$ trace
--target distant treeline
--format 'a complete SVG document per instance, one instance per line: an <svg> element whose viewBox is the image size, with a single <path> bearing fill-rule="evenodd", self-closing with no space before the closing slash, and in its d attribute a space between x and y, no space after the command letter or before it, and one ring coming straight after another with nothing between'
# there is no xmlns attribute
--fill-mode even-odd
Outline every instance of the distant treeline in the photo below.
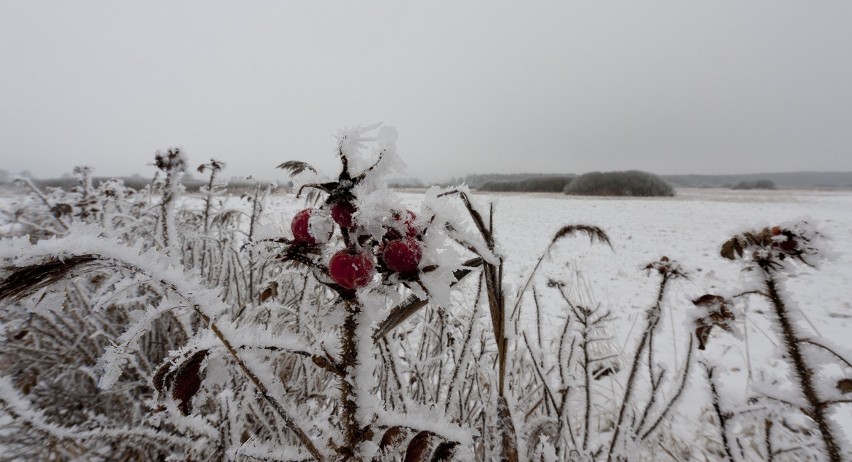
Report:
<svg viewBox="0 0 852 462"><path fill-rule="evenodd" d="M852 188L852 172L787 172L780 173L739 174L735 175L661 175L663 179L676 186L682 187L727 188L737 188L741 185L748 185L760 181L773 183L776 188L799 189L824 188Z"/></svg>
<svg viewBox="0 0 852 462"><path fill-rule="evenodd" d="M549 177L575 177L576 175L568 173L561 174L557 173L550 173L546 174L542 173L520 173L504 174L493 173L489 174L469 174L463 177L456 177L443 184L447 186L465 184L474 189L480 189L484 183L493 182L518 182L534 178Z"/></svg>
<svg viewBox="0 0 852 462"><path fill-rule="evenodd" d="M746 190L759 189L770 190L774 190L778 188L774 181L765 179L760 180L755 180L751 181L743 180L734 185L731 186L731 189Z"/></svg>
<svg viewBox="0 0 852 462"><path fill-rule="evenodd" d="M772 173L725 175L659 175L661 179L673 186L678 187L747 189L764 189L768 190L782 188L793 189L852 188L852 172L788 172L786 173ZM567 187L577 176L573 174L562 174L523 173L519 174L471 174L464 177L454 178L443 185L456 185L464 183L472 188L484 191L501 192L559 192L558 183L563 182L563 188Z"/></svg>
<svg viewBox="0 0 852 462"><path fill-rule="evenodd" d="M476 184L471 182L471 186L481 191L496 192L537 192L560 193L579 195L614 196L674 196L674 188L659 177L650 173L632 170L634 171L604 172L592 172L580 176L572 175L537 175L527 174L523 178L505 179L506 175L481 175L473 180L479 180L485 177L492 177L492 179ZM495 176L501 179L493 179Z"/></svg>
<svg viewBox="0 0 852 462"><path fill-rule="evenodd" d="M479 184L477 189L482 191L497 192L563 192L566 186L576 177L572 175L562 175L560 176L538 176L515 180L492 180Z"/></svg>

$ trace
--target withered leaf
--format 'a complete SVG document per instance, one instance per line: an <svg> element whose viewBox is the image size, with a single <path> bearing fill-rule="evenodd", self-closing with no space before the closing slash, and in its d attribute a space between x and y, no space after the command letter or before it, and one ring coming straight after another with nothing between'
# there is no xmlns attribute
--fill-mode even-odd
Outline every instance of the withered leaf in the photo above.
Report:
<svg viewBox="0 0 852 462"><path fill-rule="evenodd" d="M201 365L207 354L207 350L202 350L197 352L193 355L176 370L172 392L172 396L178 403L178 408L184 415L188 415L191 411L192 407L191 400L200 388L203 377L201 373Z"/></svg>
<svg viewBox="0 0 852 462"><path fill-rule="evenodd" d="M734 332L729 323L735 320L734 314L728 307L728 301L722 296L710 294L706 294L694 300L693 304L709 311L706 315L695 320L696 328L695 333L699 343L698 350L705 350L710 335L713 327L718 327L730 332Z"/></svg>
<svg viewBox="0 0 852 462"><path fill-rule="evenodd" d="M260 294L260 302L264 302L271 298L278 297L278 283L274 281Z"/></svg>
<svg viewBox="0 0 852 462"><path fill-rule="evenodd" d="M426 462L430 453L431 445L432 433L428 431L421 431L415 435L409 444L404 459L405 462Z"/></svg>
<svg viewBox="0 0 852 462"><path fill-rule="evenodd" d="M431 462L443 462L451 460L452 457L458 444L457 442L444 441L438 446L434 452L432 457Z"/></svg>
<svg viewBox="0 0 852 462"><path fill-rule="evenodd" d="M720 253L722 257L732 260L734 260L737 256L742 257L744 253L743 247L739 239L735 237L725 242L722 246Z"/></svg>
<svg viewBox="0 0 852 462"><path fill-rule="evenodd" d="M725 301L724 297L717 295L709 294L705 294L694 300L693 299L693 304L698 306L713 305L719 303L721 303Z"/></svg>
<svg viewBox="0 0 852 462"><path fill-rule="evenodd" d="M58 218L64 216L69 215L74 211L71 205L63 203L54 205L50 210L53 216Z"/></svg>
<svg viewBox="0 0 852 462"><path fill-rule="evenodd" d="M178 402L178 408L184 415L188 415L192 409L191 401L200 388L203 377L201 366L208 353L208 350L198 350L178 363L168 361L159 368L152 379L153 385L161 397L169 392L174 400Z"/></svg>
<svg viewBox="0 0 852 462"><path fill-rule="evenodd" d="M379 450L395 447L404 441L410 431L401 426L395 426L387 429L384 434L379 445Z"/></svg>

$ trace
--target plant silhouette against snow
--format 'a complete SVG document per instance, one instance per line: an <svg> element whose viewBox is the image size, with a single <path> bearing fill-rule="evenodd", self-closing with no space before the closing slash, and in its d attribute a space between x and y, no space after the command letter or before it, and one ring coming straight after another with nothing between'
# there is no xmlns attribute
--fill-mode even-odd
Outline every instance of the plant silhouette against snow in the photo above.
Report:
<svg viewBox="0 0 852 462"><path fill-rule="evenodd" d="M836 357L843 357L829 347L802 335L797 324L798 318L797 313L789 308L781 286L784 275L792 270L791 263L797 262L810 266L810 260L818 256L819 251L814 242L821 237L804 221L787 226L775 226L747 232L734 236L723 244L720 252L722 257L731 260L741 260L745 265L744 270L757 272L764 288L746 293L763 296L770 303L782 342L785 354L794 382L805 401L799 409L814 422L820 434L828 461L840 462L843 458L833 424L826 412L832 405L852 400L825 400L819 396L817 382L820 376L816 372L821 362L812 360L805 349L818 348L826 350ZM772 452L767 426L767 449L770 459ZM712 385L712 374L708 373Z"/></svg>

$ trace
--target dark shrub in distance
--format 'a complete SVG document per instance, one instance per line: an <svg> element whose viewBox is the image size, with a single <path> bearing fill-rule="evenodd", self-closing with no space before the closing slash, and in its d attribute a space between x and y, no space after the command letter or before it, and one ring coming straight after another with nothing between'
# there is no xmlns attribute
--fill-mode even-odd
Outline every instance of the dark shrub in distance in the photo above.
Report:
<svg viewBox="0 0 852 462"><path fill-rule="evenodd" d="M674 196L675 192L672 186L656 175L641 171L632 170L628 171L600 172L592 172L579 176L564 188L565 194L576 195L607 196L635 196L639 197L660 196Z"/></svg>
<svg viewBox="0 0 852 462"><path fill-rule="evenodd" d="M563 192L565 188L574 178L574 176L562 175L558 176L539 176L527 178L520 180L497 180L487 181L481 184L477 189L481 191L498 192Z"/></svg>
<svg viewBox="0 0 852 462"><path fill-rule="evenodd" d="M769 190L773 190L778 189L774 181L766 179L762 179L760 180L748 181L744 180L739 182L731 187L731 189L742 190L760 189Z"/></svg>

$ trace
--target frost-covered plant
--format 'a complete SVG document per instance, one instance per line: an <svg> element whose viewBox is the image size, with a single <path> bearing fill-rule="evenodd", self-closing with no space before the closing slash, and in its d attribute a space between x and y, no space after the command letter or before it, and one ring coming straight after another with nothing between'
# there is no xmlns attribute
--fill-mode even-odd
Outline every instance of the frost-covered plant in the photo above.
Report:
<svg viewBox="0 0 852 462"><path fill-rule="evenodd" d="M208 256L207 253L208 243L207 238L210 232L212 211L213 211L213 200L216 195L223 193L224 187L217 179L218 173L225 167L225 163L211 158L210 162L198 166L197 171L200 173L210 172L209 182L201 188L201 193L204 198L204 207L202 215L202 230L204 238L201 250L201 258L199 270L202 275L206 274Z"/></svg>
<svg viewBox="0 0 852 462"><path fill-rule="evenodd" d="M678 263L671 261L668 257L664 256L657 261L649 263L645 268L650 274L659 274L660 278L655 304L646 312L646 325L643 331L633 357L630 370L625 387L624 397L620 400L621 407L616 418L612 437L607 454L607 459L612 460L615 447L620 443L619 438L627 411L636 388L636 381L643 356L647 351L647 360L649 379L651 388L644 410L636 423L632 426L633 438L646 438L651 434L680 395L689 372L692 348L692 340L691 336L686 362L680 387L668 405L663 408L660 416L646 427L646 422L658 396L665 369L659 369L654 359L654 337L662 315L663 300L670 281L680 278L687 278L686 273Z"/></svg>
<svg viewBox="0 0 852 462"><path fill-rule="evenodd" d="M160 236L164 249L168 249L172 245L178 245L178 234L173 220L174 216L173 208L176 195L183 191L181 180L186 170L188 161L185 154L180 148L173 147L163 151L157 151L154 164L165 176L155 183L162 195L160 203L161 214L160 219Z"/></svg>
<svg viewBox="0 0 852 462"><path fill-rule="evenodd" d="M497 262L492 250L459 222L446 196L431 190L419 213L409 212L382 183L382 175L396 166L395 132L385 127L378 132L373 162L357 168L366 129L342 132L337 149L344 167L337 180L313 185L327 194L324 204L292 223L293 237L255 236L251 229L240 236L224 229L215 236L222 257L206 260L204 278L191 270L196 265L194 236L210 240L211 229L229 222L240 227L239 215L221 209L212 220L175 219L179 177L187 162L181 151L158 152L157 165L163 172L156 222L146 233L128 234L126 226L113 229L72 219L63 237L31 243L25 239L6 240L0 248L4 269L0 298L15 302L22 314L41 302L51 311L47 320L62 320L61 304L80 314L117 306L124 317L94 326L110 326L101 343L91 346L94 361L72 361L59 372L84 371L101 390L122 390L136 399L136 417L109 421L99 414L83 414L86 431L76 433L46 420L38 405L20 394L4 402L5 411L23 426L40 426L51 439L83 446L89 455L115 451L115 439L98 438L120 427L154 442L155 454L184 453L196 458L227 457L301 459L395 457L393 448L401 445L404 452L421 451L413 460L441 460L474 447L472 432L452 424L435 410L419 410L402 384L406 369L392 372L396 386L389 385L386 364L411 362L398 356L404 347L387 335L426 305L438 308L444 324L452 286L485 259ZM166 334L174 329L161 355L151 357L151 336ZM82 303L61 290L68 282L84 287ZM434 373L443 374L453 366L447 362L421 376L425 387ZM478 254L464 265L458 251L467 248ZM450 329L440 337L437 354L444 354ZM263 209L255 204L248 224L252 228ZM250 275L255 266L252 255L261 256L256 280ZM141 378L144 383L124 388L129 377ZM439 397L445 396L447 383L438 378ZM180 229L198 222L201 234ZM68 402L45 404L57 412ZM338 393L329 392L330 383L337 383ZM458 376L467 377L472 371L466 367ZM57 296L49 295L51 287L59 288Z"/></svg>
<svg viewBox="0 0 852 462"><path fill-rule="evenodd" d="M635 460L653 459L658 447L664 447L674 459L693 457L690 445L663 424L669 421L684 392L690 374L692 361L691 339L684 363L668 366L658 358L657 333L669 282L685 275L678 263L662 258L646 266L648 272L660 278L654 303L646 312L646 325L639 333L639 342L630 350L621 354L614 340L615 321L619 312L602 306L595 299L581 263L567 280L548 279L547 287L554 289L563 303L546 305L549 312L565 312L560 335L548 340L542 331L540 295L529 279L521 290L521 294L531 286L536 312L536 333L520 328L524 348L519 348L516 357L523 357L513 368L513 387L525 419L521 430L529 458L548 460ZM608 244L608 238L597 228L584 225L572 227L596 239Z"/></svg>
<svg viewBox="0 0 852 462"><path fill-rule="evenodd" d="M827 351L833 356L843 358L834 349L803 335L797 325L800 317L795 309L789 309L790 297L783 293L782 283L785 275L793 271L793 262L809 265L820 254L816 243L820 236L806 221L788 225L767 227L759 230L746 232L733 237L722 245L721 254L724 258L742 261L745 271L756 272L761 286L749 289L746 294L760 295L770 302L774 316L774 321L784 349L784 358L788 363L793 381L801 395L792 398L792 407L800 409L816 426L821 437L826 456L833 462L839 461L843 458L832 420L827 412L832 404L851 401L843 398L828 398L820 396L819 367L825 362L819 354ZM770 459L772 450L770 428L767 427L767 443Z"/></svg>
<svg viewBox="0 0 852 462"><path fill-rule="evenodd" d="M451 222L442 198L434 191L429 193L420 214L407 210L381 183L382 175L400 167L395 150L396 132L388 127L379 128L376 138L367 138L363 135L375 127L345 131L339 136L338 153L343 168L335 180L303 184L298 192L310 187L326 194L322 206L303 210L296 215L291 223L292 239L280 238L273 240L284 245L279 258L311 271L318 282L336 293L336 307L344 315L339 330L340 351L337 358L327 358L338 378L340 411L339 417L343 432L341 440L332 444L339 458L360 460L370 456L369 443L379 429L399 427L386 424L381 403L376 402L372 392L376 387L377 352L373 332L374 325L387 332L387 319L394 323L401 322L400 309L387 310L408 294L425 303L444 305L449 304L449 290L462 264L447 237L461 226ZM351 171L359 150L366 141L376 141L374 161L356 174ZM297 175L306 171L317 172L306 163L291 161L280 166ZM444 448L454 447L459 441L445 436ZM393 362L395 353L385 346L386 360ZM339 243L331 239L337 231L340 237ZM411 303L403 303L401 307L412 307ZM384 315L386 324L380 324Z"/></svg>

